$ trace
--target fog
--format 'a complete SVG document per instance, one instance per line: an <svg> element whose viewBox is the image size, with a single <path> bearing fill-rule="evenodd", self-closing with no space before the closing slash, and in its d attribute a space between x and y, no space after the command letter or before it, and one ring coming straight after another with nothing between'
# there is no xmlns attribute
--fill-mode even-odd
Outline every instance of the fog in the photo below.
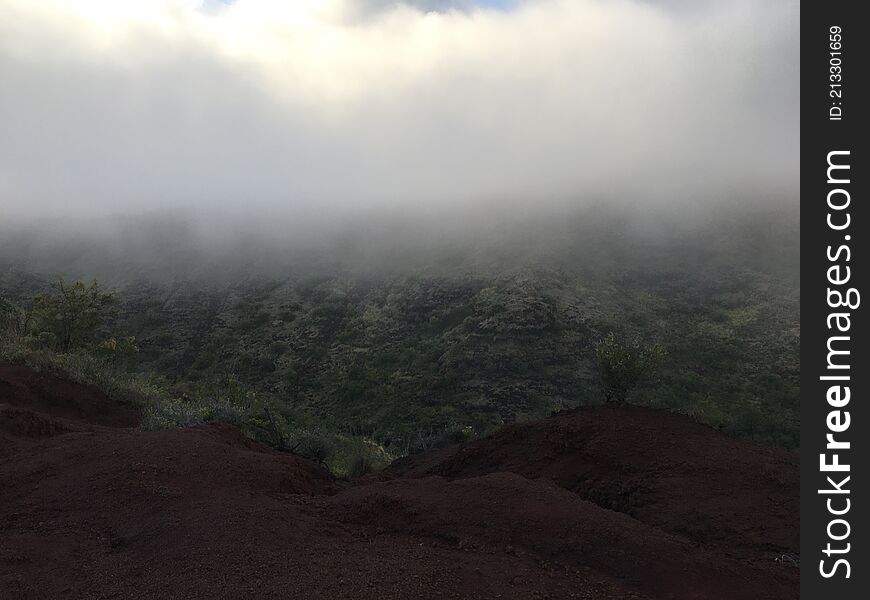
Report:
<svg viewBox="0 0 870 600"><path fill-rule="evenodd" d="M654 212L682 205L700 213L713 203L756 204L778 199L797 204L799 132L798 1L726 0L706 2L604 0L427 1L351 0L207 0L0 0L0 216L8 227L50 219L85 219L167 212L230 225L239 215L279 232L304 222L309 236L316 227L391 217L406 221L461 223L469 211L482 220L570 210L597 202Z"/></svg>

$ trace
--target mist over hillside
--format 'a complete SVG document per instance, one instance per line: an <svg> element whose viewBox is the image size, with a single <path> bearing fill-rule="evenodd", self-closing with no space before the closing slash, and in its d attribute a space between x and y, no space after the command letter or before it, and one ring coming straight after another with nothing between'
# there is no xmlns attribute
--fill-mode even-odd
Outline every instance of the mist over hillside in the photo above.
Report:
<svg viewBox="0 0 870 600"><path fill-rule="evenodd" d="M239 277L315 274L439 273L496 270L540 264L575 270L629 267L662 254L669 260L700 261L706 258L723 262L733 257L717 256L719 250L753 255L762 269L772 261L788 261L796 256L799 215L794 200L788 198L753 201L736 198L728 202L649 207L599 202L580 208L510 210L510 206L477 207L447 214L436 210L426 217L418 213L365 211L344 219L290 218L281 214L166 211L88 219L74 218L12 219L0 225L0 264L15 265L49 277L98 278L110 283L124 283L142 277L159 281L196 279L227 283ZM779 267L797 274L796 262ZM680 258L680 248L692 251Z"/></svg>
<svg viewBox="0 0 870 600"><path fill-rule="evenodd" d="M799 116L799 0L0 0L0 598L219 597L379 598L520 598L785 600L799 588L800 303Z"/></svg>
<svg viewBox="0 0 870 600"><path fill-rule="evenodd" d="M276 222L192 220L170 215L74 223L49 222L2 236L0 291L22 305L57 278L98 280L117 292L121 306L109 328L135 337L140 349L129 368L159 374L182 388L187 384L219 385L229 379L277 397L331 427L365 433L396 449L413 437L469 427L480 433L516 420L546 416L553 411L603 401L594 349L608 333L662 345L668 356L655 380L632 395L632 402L680 410L732 433L791 447L798 444L799 257L797 216L786 202L781 205L726 207L706 213L637 214L605 206L557 215L428 223L401 220L349 224L313 235Z"/></svg>

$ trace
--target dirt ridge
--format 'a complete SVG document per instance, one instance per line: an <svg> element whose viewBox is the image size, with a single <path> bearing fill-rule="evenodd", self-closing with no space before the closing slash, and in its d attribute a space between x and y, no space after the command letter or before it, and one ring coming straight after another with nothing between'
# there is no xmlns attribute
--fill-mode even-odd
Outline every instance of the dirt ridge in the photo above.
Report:
<svg viewBox="0 0 870 600"><path fill-rule="evenodd" d="M95 390L16 365L0 364L0 527L0 598L418 598L743 599L780 600L797 596L798 571L773 559L797 541L796 460L787 453L725 438L680 416L633 408L591 409L512 427L469 444L399 461L382 475L353 482L337 481L317 464L261 446L231 426L214 424L181 430L142 432L132 426L130 413ZM767 528L747 516L746 507L754 503ZM628 493L617 493L620 480Z"/></svg>

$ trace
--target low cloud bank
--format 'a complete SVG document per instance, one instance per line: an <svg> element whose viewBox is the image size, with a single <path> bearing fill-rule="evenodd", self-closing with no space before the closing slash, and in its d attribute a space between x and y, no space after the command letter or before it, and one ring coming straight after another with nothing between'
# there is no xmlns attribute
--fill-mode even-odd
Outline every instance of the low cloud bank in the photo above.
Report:
<svg viewBox="0 0 870 600"><path fill-rule="evenodd" d="M295 221L342 219L365 212L431 217L469 207L521 212L593 202L622 202L648 206L796 196L798 183L799 2L723 0L701 3L610 0L544 0L439 3L374 0L238 0L228 4L190 0L0 0L0 212L14 218L132 214L158 210L283 215Z"/></svg>

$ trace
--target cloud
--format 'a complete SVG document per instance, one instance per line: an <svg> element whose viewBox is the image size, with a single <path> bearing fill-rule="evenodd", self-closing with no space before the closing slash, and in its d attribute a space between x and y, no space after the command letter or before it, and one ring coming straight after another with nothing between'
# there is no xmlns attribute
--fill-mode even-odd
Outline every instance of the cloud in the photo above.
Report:
<svg viewBox="0 0 870 600"><path fill-rule="evenodd" d="M193 210L283 211L296 216L386 208L396 211L448 211L486 201L507 207L621 198L637 203L796 193L798 173L798 1L713 0L700 8L676 1L528 0L499 8L459 0L434 12L434 2L323 0L240 0L218 7L195 0L0 0L0 212L29 216L123 213L171 207Z"/></svg>

